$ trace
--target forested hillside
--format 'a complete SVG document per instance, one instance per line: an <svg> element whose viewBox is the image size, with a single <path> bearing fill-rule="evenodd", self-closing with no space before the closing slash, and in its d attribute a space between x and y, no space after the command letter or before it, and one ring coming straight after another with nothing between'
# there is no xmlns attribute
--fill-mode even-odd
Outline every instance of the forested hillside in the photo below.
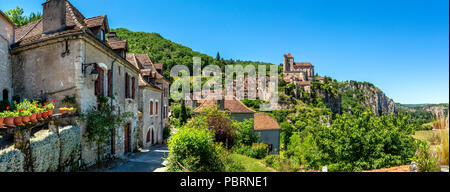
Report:
<svg viewBox="0 0 450 192"><path fill-rule="evenodd" d="M190 48L166 39L157 33L138 32L134 32L124 28L112 29L116 31L119 39L124 39L128 40L129 48L129 53L144 54L148 54L154 63L159 63L164 65L164 69L163 75L169 79L171 68L176 65L185 65L192 69L192 60L193 56L200 56L202 59L202 66L213 64L218 65L223 69L225 65L229 65L240 64L244 66L247 65L274 65L271 63L249 61L244 61L229 59L228 60L221 58L218 52L215 58L211 56L194 51Z"/></svg>

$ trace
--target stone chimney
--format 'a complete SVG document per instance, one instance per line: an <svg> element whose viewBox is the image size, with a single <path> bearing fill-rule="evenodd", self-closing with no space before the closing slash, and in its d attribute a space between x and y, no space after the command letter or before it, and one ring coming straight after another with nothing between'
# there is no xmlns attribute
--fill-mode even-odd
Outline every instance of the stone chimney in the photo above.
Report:
<svg viewBox="0 0 450 192"><path fill-rule="evenodd" d="M61 31L65 29L66 25L66 5L65 0L47 0L46 2L42 4L43 6L43 33L45 34L49 34Z"/></svg>
<svg viewBox="0 0 450 192"><path fill-rule="evenodd" d="M113 41L117 41L117 37L116 32L112 31L110 33L109 31L108 40L108 41L112 42Z"/></svg>

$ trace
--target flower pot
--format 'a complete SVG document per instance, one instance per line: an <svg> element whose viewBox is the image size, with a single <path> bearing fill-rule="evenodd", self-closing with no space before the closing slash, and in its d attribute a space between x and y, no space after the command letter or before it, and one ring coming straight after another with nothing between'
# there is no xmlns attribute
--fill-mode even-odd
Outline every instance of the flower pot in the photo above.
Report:
<svg viewBox="0 0 450 192"><path fill-rule="evenodd" d="M0 118L0 128L4 127L3 126L3 124L4 118Z"/></svg>
<svg viewBox="0 0 450 192"><path fill-rule="evenodd" d="M51 109L46 112L48 112L48 116L51 117L53 116L53 109Z"/></svg>
<svg viewBox="0 0 450 192"><path fill-rule="evenodd" d="M15 117L14 120L14 124L19 126L23 125L22 120L23 117L19 116L17 117Z"/></svg>
<svg viewBox="0 0 450 192"><path fill-rule="evenodd" d="M34 123L35 123L39 122L37 120L37 113L33 113L30 118L30 121Z"/></svg>
<svg viewBox="0 0 450 192"><path fill-rule="evenodd" d="M14 117L6 117L4 120L5 125L8 127L15 127L14 121Z"/></svg>
<svg viewBox="0 0 450 192"><path fill-rule="evenodd" d="M45 110L42 114L42 118L47 119L48 117L48 112L46 111Z"/></svg>
<svg viewBox="0 0 450 192"><path fill-rule="evenodd" d="M42 113L37 113L36 119L39 121L42 121L43 120L42 115Z"/></svg>
<svg viewBox="0 0 450 192"><path fill-rule="evenodd" d="M30 116L24 116L23 118L22 116L22 121L23 123L27 123L30 122L31 118Z"/></svg>

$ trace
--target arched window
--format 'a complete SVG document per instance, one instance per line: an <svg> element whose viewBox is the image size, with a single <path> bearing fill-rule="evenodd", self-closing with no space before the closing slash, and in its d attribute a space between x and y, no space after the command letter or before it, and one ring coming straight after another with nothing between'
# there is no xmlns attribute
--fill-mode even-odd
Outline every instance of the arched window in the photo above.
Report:
<svg viewBox="0 0 450 192"><path fill-rule="evenodd" d="M150 101L150 115L153 115L153 101Z"/></svg>
<svg viewBox="0 0 450 192"><path fill-rule="evenodd" d="M158 101L156 101L155 106L155 114L158 115Z"/></svg>
<svg viewBox="0 0 450 192"><path fill-rule="evenodd" d="M9 91L6 89L4 89L2 95L3 93L3 98L2 96L3 100L4 101L9 101Z"/></svg>

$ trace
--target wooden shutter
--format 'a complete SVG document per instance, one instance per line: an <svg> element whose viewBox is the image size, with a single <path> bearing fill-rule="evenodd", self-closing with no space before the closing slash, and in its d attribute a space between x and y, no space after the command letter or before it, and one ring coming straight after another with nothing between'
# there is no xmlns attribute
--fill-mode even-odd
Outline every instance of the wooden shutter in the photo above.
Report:
<svg viewBox="0 0 450 192"><path fill-rule="evenodd" d="M112 97L113 93L112 92L112 70L108 70L108 75L107 73L108 79L108 96L111 97Z"/></svg>
<svg viewBox="0 0 450 192"><path fill-rule="evenodd" d="M153 101L150 101L150 115L153 115Z"/></svg>
<svg viewBox="0 0 450 192"><path fill-rule="evenodd" d="M158 102L156 102L155 105L156 109L155 107L155 114L158 115Z"/></svg>
<svg viewBox="0 0 450 192"><path fill-rule="evenodd" d="M131 88L132 92L131 95L132 99L135 99L135 77L133 77L131 78L132 82L132 90Z"/></svg>
<svg viewBox="0 0 450 192"><path fill-rule="evenodd" d="M125 73L125 98L129 98L129 78L128 73Z"/></svg>
<svg viewBox="0 0 450 192"><path fill-rule="evenodd" d="M96 65L96 69L98 72L98 77L96 81L95 82L95 95L98 96L103 95L104 93L104 74L103 69L97 66Z"/></svg>

